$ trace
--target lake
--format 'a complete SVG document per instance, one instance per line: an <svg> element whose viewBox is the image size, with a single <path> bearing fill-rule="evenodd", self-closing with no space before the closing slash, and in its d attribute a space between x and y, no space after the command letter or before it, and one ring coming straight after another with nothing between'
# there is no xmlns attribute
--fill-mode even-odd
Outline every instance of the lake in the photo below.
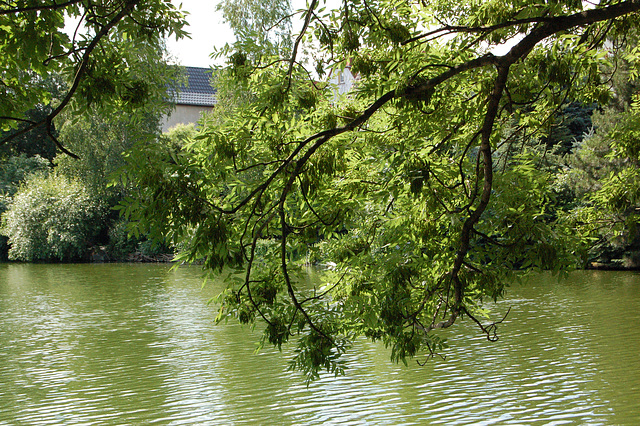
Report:
<svg viewBox="0 0 640 426"><path fill-rule="evenodd" d="M640 425L640 275L629 272L582 271L573 273L561 282L543 273L509 289L505 299L489 306L498 319L511 307L510 314L499 329L500 341L491 344L468 319L444 332L451 346L444 353L447 359L432 359L423 367L412 361L407 367L389 362L389 352L382 345L361 341L350 352L346 377L323 376L307 388L300 373L287 370L291 346L280 352L268 348L254 354L258 335L246 327L230 323L215 326L216 308L206 303L220 289L216 283L202 287L201 270L192 266L171 271L167 265L133 264L94 264L58 265L0 264L0 425L139 425L143 424L282 425L426 425L555 424Z"/></svg>

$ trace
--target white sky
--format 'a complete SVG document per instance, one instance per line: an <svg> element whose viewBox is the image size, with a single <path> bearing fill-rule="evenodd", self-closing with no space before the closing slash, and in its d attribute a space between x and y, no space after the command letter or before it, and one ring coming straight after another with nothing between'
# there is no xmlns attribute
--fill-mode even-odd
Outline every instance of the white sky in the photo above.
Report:
<svg viewBox="0 0 640 426"><path fill-rule="evenodd" d="M222 0L171 0L173 4L188 12L187 18L188 26L184 29L190 34L190 38L184 38L178 41L173 36L167 40L167 47L169 51L170 61L184 66L209 67L215 64L222 65L225 61L211 59L214 48L221 48L227 43L235 42L235 38L230 27L224 23L222 13L216 11L216 7ZM78 20L67 19L65 31L71 36L76 28ZM307 0L291 0L291 6L294 11L305 8ZM301 27L301 21L293 18L293 34ZM321 0L319 4L335 4L338 0Z"/></svg>
<svg viewBox="0 0 640 426"><path fill-rule="evenodd" d="M214 60L210 56L215 47L220 48L226 44L234 41L233 33L228 25L223 23L223 15L215 10L219 0L172 0L177 6L182 5L182 10L189 12L187 19L189 25L185 30L190 33L191 39L184 38L177 42L173 37L166 42L171 56L178 64L185 66L208 67L214 64Z"/></svg>
<svg viewBox="0 0 640 426"><path fill-rule="evenodd" d="M171 0L177 7L182 5L182 9L190 13L187 15L188 27L184 29L190 34L191 38L184 38L177 42L173 36L166 41L170 56L170 61L185 66L208 67L214 64L214 60L210 56L215 47L219 48L235 40L232 30L228 25L223 23L223 15L215 10L220 0ZM71 19L67 17L65 25L65 30L71 38L80 19Z"/></svg>

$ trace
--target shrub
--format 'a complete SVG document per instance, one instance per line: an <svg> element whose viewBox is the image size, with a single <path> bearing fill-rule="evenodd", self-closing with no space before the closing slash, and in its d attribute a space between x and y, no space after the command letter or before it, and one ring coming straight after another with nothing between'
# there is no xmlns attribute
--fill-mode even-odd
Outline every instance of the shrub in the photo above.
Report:
<svg viewBox="0 0 640 426"><path fill-rule="evenodd" d="M24 153L17 156L13 156L0 161L0 216L4 213L10 204L12 196L17 192L21 184L30 176L34 174L46 175L50 168L50 163L45 159L39 156L27 157ZM0 235L0 261L7 261L9 248L8 239L5 235Z"/></svg>
<svg viewBox="0 0 640 426"><path fill-rule="evenodd" d="M166 243L159 242L147 239L140 242L137 248L142 255L151 257L163 254L171 254L174 250L169 247Z"/></svg>
<svg viewBox="0 0 640 426"><path fill-rule="evenodd" d="M142 239L129 235L129 230L128 223L125 219L121 218L111 226L108 232L109 236L108 253L113 260L122 260L126 259L128 255L135 252L139 243Z"/></svg>
<svg viewBox="0 0 640 426"><path fill-rule="evenodd" d="M77 260L84 257L92 239L100 229L102 224L103 209L98 201L79 183L60 176L52 175L48 177L36 176L29 179L18 191L2 217L2 225L0 232L9 238L9 259L25 261L68 261Z"/></svg>
<svg viewBox="0 0 640 426"><path fill-rule="evenodd" d="M24 154L10 157L0 163L0 194L9 196L13 196L21 184L31 175L37 173L42 175L47 173L50 168L50 163L45 159L38 156L32 157L28 157Z"/></svg>

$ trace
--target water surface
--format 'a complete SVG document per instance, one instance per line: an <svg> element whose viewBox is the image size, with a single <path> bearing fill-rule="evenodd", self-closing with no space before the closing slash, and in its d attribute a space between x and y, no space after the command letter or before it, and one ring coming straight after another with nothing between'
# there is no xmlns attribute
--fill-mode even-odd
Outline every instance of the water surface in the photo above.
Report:
<svg viewBox="0 0 640 426"><path fill-rule="evenodd" d="M324 376L307 388L300 373L287 371L287 354L266 349L255 355L256 334L236 324L213 325L217 310L206 302L218 291L216 283L203 287L198 268L182 268L171 272L166 265L40 265L0 264L0 425L204 424L223 425L374 424L378 425L471 424L597 424L640 425L640 275L620 272L580 272L559 283L546 274L509 289L506 299L490 307L498 318L511 306L511 313L500 328L500 341L490 344L467 319L446 333L451 345L444 360L431 360L423 368L412 362L407 367L390 363L386 348L362 341L349 354L350 366L345 377Z"/></svg>

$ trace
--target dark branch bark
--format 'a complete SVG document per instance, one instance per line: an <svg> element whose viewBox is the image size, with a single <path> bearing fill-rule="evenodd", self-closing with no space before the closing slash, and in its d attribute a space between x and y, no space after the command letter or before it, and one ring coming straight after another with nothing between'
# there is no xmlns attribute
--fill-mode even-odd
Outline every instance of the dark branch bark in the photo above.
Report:
<svg viewBox="0 0 640 426"><path fill-rule="evenodd" d="M6 15L19 13L40 11L47 10L57 10L66 8L66 7L74 4L81 3L82 0L71 0L61 3L52 2L52 4L46 5L31 6L23 7L8 9L0 9L0 15Z"/></svg>
<svg viewBox="0 0 640 426"><path fill-rule="evenodd" d="M292 53L289 64L289 68L287 74L288 77L287 90L290 88L291 84L293 69L295 64L300 42L301 42L304 35L309 26L312 16L312 14L315 9L317 5L317 0L313 0L307 11L304 23L299 35L296 39L294 44Z"/></svg>
<svg viewBox="0 0 640 426"><path fill-rule="evenodd" d="M551 18L539 27L535 29L507 53L502 59L507 64L511 64L524 57L541 41L554 34L576 27L585 25L614 19L640 10L640 3L636 0L631 0L600 9L593 9L577 13L572 15L555 17Z"/></svg>
<svg viewBox="0 0 640 426"><path fill-rule="evenodd" d="M453 265L451 276L454 284L455 305L452 313L452 317L458 315L462 303L463 291L462 284L458 277L460 269L469 250L472 231L474 226L479 220L488 205L490 200L493 181L493 166L491 140L494 125L498 112L500 103L509 73L509 67L498 67L498 74L494 84L494 89L490 96L481 132L480 154L483 164L482 170L484 178L484 183L479 203L466 220L461 231L461 238L460 247Z"/></svg>
<svg viewBox="0 0 640 426"><path fill-rule="evenodd" d="M289 296L296 309L296 311L301 313L310 327L334 346L334 341L322 330L316 325L302 305L298 300L295 294L288 271L287 263L287 250L286 246L287 242L287 228L284 205L284 196L280 203L280 216L282 237L281 240L281 268Z"/></svg>

